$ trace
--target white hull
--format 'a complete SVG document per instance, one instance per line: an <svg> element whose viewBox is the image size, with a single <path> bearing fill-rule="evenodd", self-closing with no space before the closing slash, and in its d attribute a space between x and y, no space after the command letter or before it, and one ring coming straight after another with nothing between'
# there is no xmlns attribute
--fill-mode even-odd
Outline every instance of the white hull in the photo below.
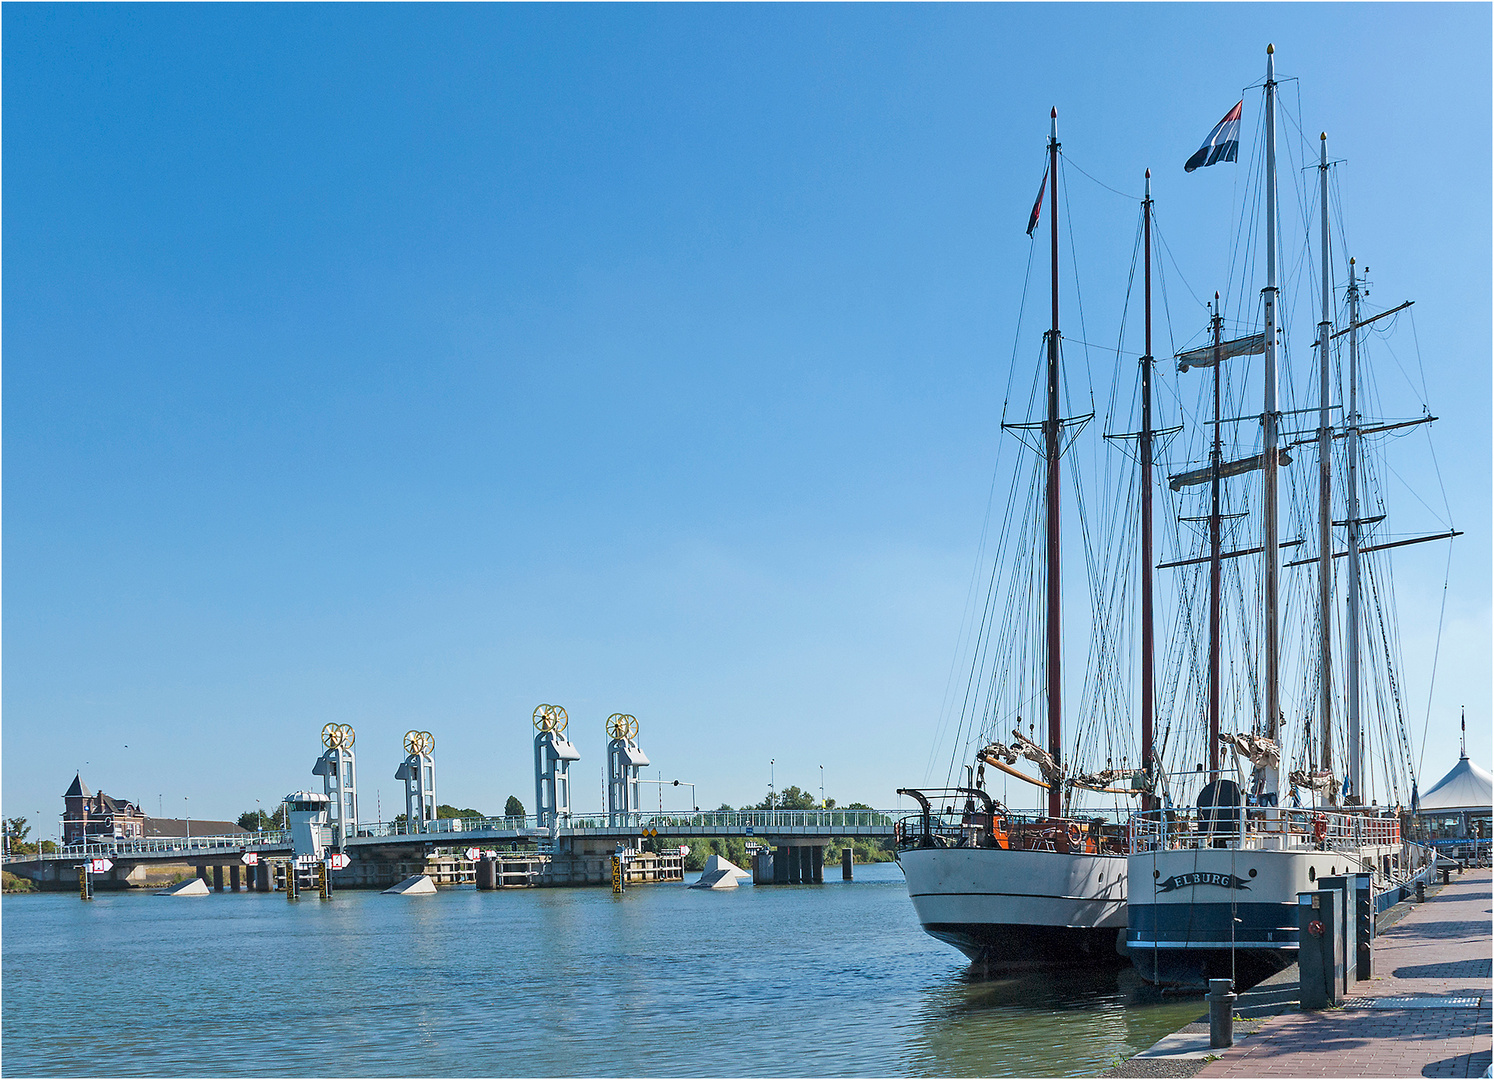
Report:
<svg viewBox="0 0 1494 1080"><path fill-rule="evenodd" d="M928 848L904 849L898 856L915 910L926 932L959 948L974 960L989 963L1069 962L1099 956L1112 961L1126 921L1126 857L992 848Z"/></svg>

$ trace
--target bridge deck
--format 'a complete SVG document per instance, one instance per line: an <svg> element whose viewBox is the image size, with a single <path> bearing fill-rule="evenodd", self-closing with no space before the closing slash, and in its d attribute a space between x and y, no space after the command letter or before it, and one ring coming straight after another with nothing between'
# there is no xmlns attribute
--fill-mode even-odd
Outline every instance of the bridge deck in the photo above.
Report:
<svg viewBox="0 0 1494 1080"><path fill-rule="evenodd" d="M622 815L571 815L558 829L541 826L536 817L481 819L443 819L411 827L401 823L368 823L359 826L359 835L345 841L345 849L375 846L466 846L482 842L539 842L571 838L634 838L648 833L667 838L712 837L750 837L775 840L846 838L891 838L894 822L904 811L720 811L689 813L641 813ZM234 857L246 852L274 855L289 854L293 848L287 830L217 836L108 841L70 846L54 853L13 858L17 861L78 861L85 858L102 857L133 862L186 862Z"/></svg>

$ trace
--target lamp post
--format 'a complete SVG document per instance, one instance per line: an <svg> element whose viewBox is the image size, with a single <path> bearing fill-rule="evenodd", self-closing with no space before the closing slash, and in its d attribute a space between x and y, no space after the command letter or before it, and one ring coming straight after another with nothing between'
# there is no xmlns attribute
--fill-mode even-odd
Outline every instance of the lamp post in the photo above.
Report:
<svg viewBox="0 0 1494 1080"><path fill-rule="evenodd" d="M189 797L184 796L184 838L187 842L186 846L190 849L190 817L188 807L188 801Z"/></svg>
<svg viewBox="0 0 1494 1080"><path fill-rule="evenodd" d="M770 812L776 809L776 800L775 767L776 759L770 759L770 797L769 801L770 807Z"/></svg>
<svg viewBox="0 0 1494 1080"><path fill-rule="evenodd" d="M825 808L824 781L824 766L819 764L820 778L821 810Z"/></svg>

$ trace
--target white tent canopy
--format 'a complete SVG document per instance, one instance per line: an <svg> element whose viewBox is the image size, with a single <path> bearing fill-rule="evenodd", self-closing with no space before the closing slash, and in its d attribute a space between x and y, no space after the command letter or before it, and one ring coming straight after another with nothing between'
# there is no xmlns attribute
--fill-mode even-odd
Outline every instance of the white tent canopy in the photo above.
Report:
<svg viewBox="0 0 1494 1080"><path fill-rule="evenodd" d="M1419 796L1418 813L1438 812L1481 811L1489 812L1494 804L1494 776L1470 760L1465 750L1452 770L1428 791Z"/></svg>

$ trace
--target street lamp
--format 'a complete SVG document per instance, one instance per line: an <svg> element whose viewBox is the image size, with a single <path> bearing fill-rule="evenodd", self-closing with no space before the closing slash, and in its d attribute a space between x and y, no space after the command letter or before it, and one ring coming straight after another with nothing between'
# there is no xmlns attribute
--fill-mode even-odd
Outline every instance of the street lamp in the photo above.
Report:
<svg viewBox="0 0 1494 1080"><path fill-rule="evenodd" d="M770 811L776 808L776 801L775 797L776 793L775 776L774 768L775 768L776 759L770 759Z"/></svg>
<svg viewBox="0 0 1494 1080"><path fill-rule="evenodd" d="M825 809L824 782L824 767L822 764L819 766L820 776L821 809Z"/></svg>
<svg viewBox="0 0 1494 1080"><path fill-rule="evenodd" d="M677 787L682 785L691 788L691 802L693 812L698 812L699 808L696 800L695 785L690 782L684 782L676 779L671 783Z"/></svg>
<svg viewBox="0 0 1494 1080"><path fill-rule="evenodd" d="M184 796L184 830L185 832L184 839L190 841L190 817L188 807L188 801L189 797ZM186 846L190 847L189 842Z"/></svg>

